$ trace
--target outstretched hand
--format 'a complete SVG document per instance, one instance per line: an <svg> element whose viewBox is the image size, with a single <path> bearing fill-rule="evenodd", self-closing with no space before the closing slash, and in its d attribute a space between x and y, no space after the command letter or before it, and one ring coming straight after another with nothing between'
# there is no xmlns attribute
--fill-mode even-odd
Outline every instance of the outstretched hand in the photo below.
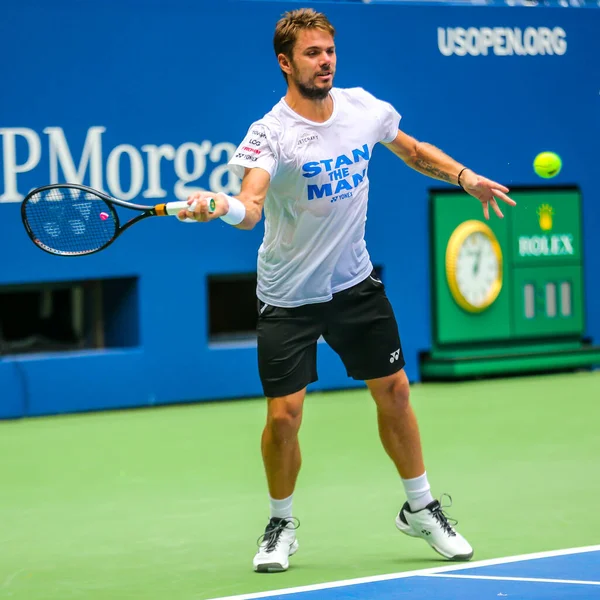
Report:
<svg viewBox="0 0 600 600"><path fill-rule="evenodd" d="M484 218L489 221L489 206L491 205L495 213L500 218L505 217L498 205L497 200L498 199L511 206L515 206L516 202L507 195L510 189L494 181L478 175L470 170L465 170L460 179L463 188L466 192L480 201L483 207Z"/></svg>

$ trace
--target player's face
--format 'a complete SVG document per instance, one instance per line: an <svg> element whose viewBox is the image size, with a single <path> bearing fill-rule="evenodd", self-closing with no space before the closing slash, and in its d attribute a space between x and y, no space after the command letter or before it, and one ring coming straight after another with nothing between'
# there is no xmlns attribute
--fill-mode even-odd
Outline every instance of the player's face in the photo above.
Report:
<svg viewBox="0 0 600 600"><path fill-rule="evenodd" d="M335 47L333 37L327 32L316 29L301 30L295 45L290 66L292 71L288 76L294 83L303 96L310 99L323 99L327 97L333 85L336 63Z"/></svg>

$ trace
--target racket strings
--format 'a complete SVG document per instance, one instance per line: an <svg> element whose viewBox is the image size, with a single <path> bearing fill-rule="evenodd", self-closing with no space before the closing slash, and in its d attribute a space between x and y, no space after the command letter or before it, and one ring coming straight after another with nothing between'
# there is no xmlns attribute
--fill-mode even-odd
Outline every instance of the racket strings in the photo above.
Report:
<svg viewBox="0 0 600 600"><path fill-rule="evenodd" d="M111 242L117 234L118 220L112 207L102 198L91 193L75 188L53 188L38 192L28 199L25 209L26 219L34 242L46 250L57 254L74 255L90 253L102 248Z"/></svg>

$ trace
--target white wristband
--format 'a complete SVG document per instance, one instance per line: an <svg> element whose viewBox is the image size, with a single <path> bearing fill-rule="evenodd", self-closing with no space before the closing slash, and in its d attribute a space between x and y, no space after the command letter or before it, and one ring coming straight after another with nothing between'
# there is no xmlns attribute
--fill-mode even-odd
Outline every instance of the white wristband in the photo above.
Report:
<svg viewBox="0 0 600 600"><path fill-rule="evenodd" d="M246 209L244 204L236 198L231 196L225 195L228 201L229 207L227 214L220 217L225 223L232 225L237 225L241 223L244 219L246 215Z"/></svg>

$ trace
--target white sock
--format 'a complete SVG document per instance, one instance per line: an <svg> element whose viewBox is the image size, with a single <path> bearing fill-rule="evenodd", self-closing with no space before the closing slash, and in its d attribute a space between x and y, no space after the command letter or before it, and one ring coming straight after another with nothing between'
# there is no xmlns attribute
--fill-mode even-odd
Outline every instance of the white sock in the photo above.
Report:
<svg viewBox="0 0 600 600"><path fill-rule="evenodd" d="M434 500L430 490L430 487L426 472L424 474L418 477L409 479L402 479L407 499L411 512L415 512L425 508L428 504Z"/></svg>
<svg viewBox="0 0 600 600"><path fill-rule="evenodd" d="M271 518L288 518L292 517L292 504L293 494L287 498L283 499L274 499L270 497L270 514Z"/></svg>

